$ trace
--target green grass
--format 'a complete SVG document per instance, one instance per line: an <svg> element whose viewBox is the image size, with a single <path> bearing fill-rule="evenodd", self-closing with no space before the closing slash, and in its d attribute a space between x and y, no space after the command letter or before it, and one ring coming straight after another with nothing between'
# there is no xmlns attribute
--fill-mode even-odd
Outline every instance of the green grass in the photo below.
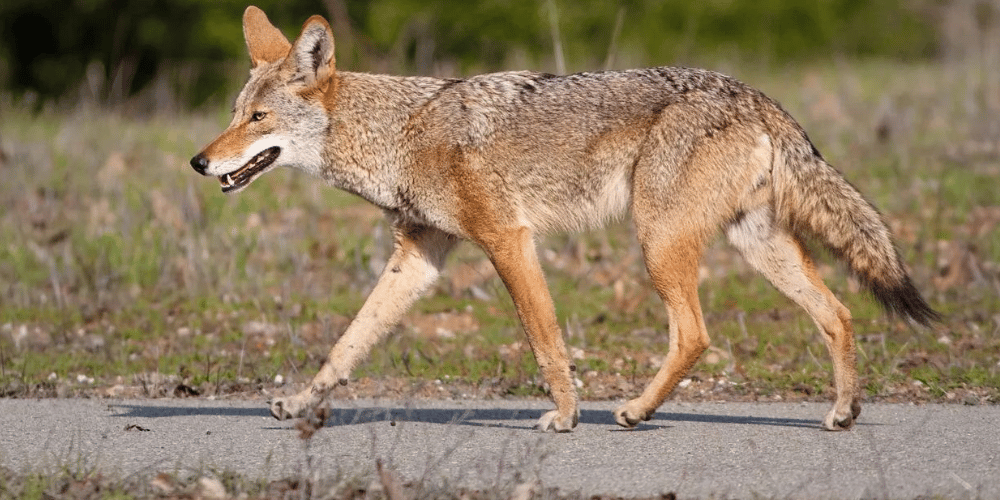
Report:
<svg viewBox="0 0 1000 500"><path fill-rule="evenodd" d="M320 186L298 172L272 172L238 196L222 196L216 183L193 174L186 160L226 125L223 115L166 115L137 120L91 109L33 114L8 102L0 111L0 150L4 153L0 206L0 389L7 395L103 394L117 385L143 387L146 395L170 394L169 384L188 384L205 393L236 392L253 395L271 387L275 374L300 384L310 378L360 305L390 252L391 237L378 211L356 197ZM942 399L968 392L996 402L1000 393L1000 300L997 292L1000 279L1000 193L1000 152L979 148L1000 125L980 68L952 63L904 64L872 61L745 71L737 75L776 98L804 125L823 154L877 205L888 220L916 283L933 305L947 315L944 324L933 329L915 329L886 315L843 274L843 267L817 251L823 277L854 315L862 381L870 397ZM638 393L668 351L667 314L648 281L629 221L584 234L548 236L540 241L541 258L569 346L583 353L576 360L585 398L618 398ZM465 244L453 255L442 279L354 375L359 378L470 385L496 394L543 395L542 384L505 290L479 250ZM757 275L721 240L710 248L702 264L700 296L715 350L692 370L693 385L676 396L698 398L709 380L734 382L720 397L830 397L830 359L809 317ZM458 323L442 336L433 328L441 312ZM170 381L155 391L150 385L156 373ZM79 374L94 378L93 384L76 382Z"/></svg>

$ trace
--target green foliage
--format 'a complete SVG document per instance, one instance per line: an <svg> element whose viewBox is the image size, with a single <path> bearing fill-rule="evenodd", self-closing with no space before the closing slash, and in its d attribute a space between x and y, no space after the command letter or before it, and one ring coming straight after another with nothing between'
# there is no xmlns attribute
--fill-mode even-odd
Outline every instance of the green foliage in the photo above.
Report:
<svg viewBox="0 0 1000 500"><path fill-rule="evenodd" d="M784 62L834 56L912 58L927 57L935 52L935 35L928 18L901 0L826 0L809 3L789 0L669 2L654 0L553 0L547 1L369 0L365 1L261 0L255 2L288 37L294 37L304 19L315 13L331 19L338 41L338 63L354 70L382 69L402 72L463 74L517 67L554 71L556 25L568 71L599 69L605 66L686 64L702 66L720 58L764 62ZM222 99L243 76L246 59L240 19L247 0L78 0L69 4L55 0L13 0L0 3L0 84L17 95L40 96L42 100L88 98L104 103L118 103L143 92L155 94L149 101L162 104L165 94L179 96L183 104L194 105Z"/></svg>
<svg viewBox="0 0 1000 500"><path fill-rule="evenodd" d="M155 78L179 71L177 77L191 79L186 82L171 82L182 86L190 103L198 104L216 93L230 80L220 63L238 58L244 51L240 17L246 5L243 0L157 0L135 1L113 0L81 0L70 3L52 0L13 0L0 4L0 75L4 86L17 93L30 91L46 98L57 98L82 86L103 103L135 94L150 86ZM292 27L291 19L303 20L321 7L313 2L285 2L266 0L258 2L281 27Z"/></svg>
<svg viewBox="0 0 1000 500"><path fill-rule="evenodd" d="M752 59L782 61L832 55L912 58L930 55L933 50L932 39L926 21L900 3L887 1L869 2L862 0L828 0L809 2L778 0L764 0L753 2L736 2L720 0L700 2L663 2L636 0L628 3L630 7L643 12L633 36L644 44L650 54L661 54L668 59L698 57L706 52L710 55L748 57ZM646 36L659 30L664 36Z"/></svg>

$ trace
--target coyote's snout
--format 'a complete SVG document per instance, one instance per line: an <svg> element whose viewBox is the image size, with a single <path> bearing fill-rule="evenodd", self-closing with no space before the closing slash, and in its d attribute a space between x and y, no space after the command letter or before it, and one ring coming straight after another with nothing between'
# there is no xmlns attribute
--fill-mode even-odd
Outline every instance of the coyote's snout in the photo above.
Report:
<svg viewBox="0 0 1000 500"><path fill-rule="evenodd" d="M240 191L276 165L299 168L384 209L393 228L396 247L377 284L307 390L271 402L271 414L280 419L302 416L338 384L347 384L351 371L435 280L452 248L461 240L469 240L484 250L509 292L556 407L540 418L541 429L569 432L578 422L578 407L570 363L535 248L536 233L594 227L630 211L652 282L668 311L670 346L664 365L641 395L615 410L616 421L627 428L649 419L710 343L697 295L697 268L706 244L720 230L758 272L812 316L833 359L836 402L823 421L825 429L849 429L861 411L851 314L822 282L803 242L812 237L837 255L887 310L926 325L938 318L911 283L880 214L822 158L801 128L774 100L730 77L704 70L668 67L559 76L532 72L507 72L456 79L384 76L336 70L333 37L328 23L317 15L306 21L298 38L291 44L257 7L247 8L242 24L252 63L249 80L237 98L231 125L190 162L198 173L217 177L225 193Z"/></svg>

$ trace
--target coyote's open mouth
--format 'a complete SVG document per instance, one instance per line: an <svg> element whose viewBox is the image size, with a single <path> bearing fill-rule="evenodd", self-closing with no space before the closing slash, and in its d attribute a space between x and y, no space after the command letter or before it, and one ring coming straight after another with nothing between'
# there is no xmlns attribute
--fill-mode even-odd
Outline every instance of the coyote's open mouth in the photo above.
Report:
<svg viewBox="0 0 1000 500"><path fill-rule="evenodd" d="M259 153L252 158L242 167L236 171L219 176L218 178L224 193L243 188L247 185L274 163L280 153L280 147L274 146Z"/></svg>

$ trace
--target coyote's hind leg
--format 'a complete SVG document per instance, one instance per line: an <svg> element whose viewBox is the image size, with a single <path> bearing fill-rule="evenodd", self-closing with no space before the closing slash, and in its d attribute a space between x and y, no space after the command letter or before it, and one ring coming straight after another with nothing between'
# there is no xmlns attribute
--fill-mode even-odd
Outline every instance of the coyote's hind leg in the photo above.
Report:
<svg viewBox="0 0 1000 500"><path fill-rule="evenodd" d="M821 280L801 241L788 231L776 225L770 208L759 208L750 212L727 229L727 237L734 246L738 248L748 262L761 273L780 291L806 310L819 329L833 361L837 400L823 421L823 427L828 430L845 430L851 427L861 410L856 364L856 353L850 312L836 298Z"/></svg>
<svg viewBox="0 0 1000 500"><path fill-rule="evenodd" d="M697 290L697 273L701 252L700 238L661 235L644 237L640 234L647 268L657 291L667 308L669 319L669 350L664 363L654 378L639 397L628 402L615 410L614 414L618 425L630 428L644 420L648 420L708 347L709 339L703 320Z"/></svg>

